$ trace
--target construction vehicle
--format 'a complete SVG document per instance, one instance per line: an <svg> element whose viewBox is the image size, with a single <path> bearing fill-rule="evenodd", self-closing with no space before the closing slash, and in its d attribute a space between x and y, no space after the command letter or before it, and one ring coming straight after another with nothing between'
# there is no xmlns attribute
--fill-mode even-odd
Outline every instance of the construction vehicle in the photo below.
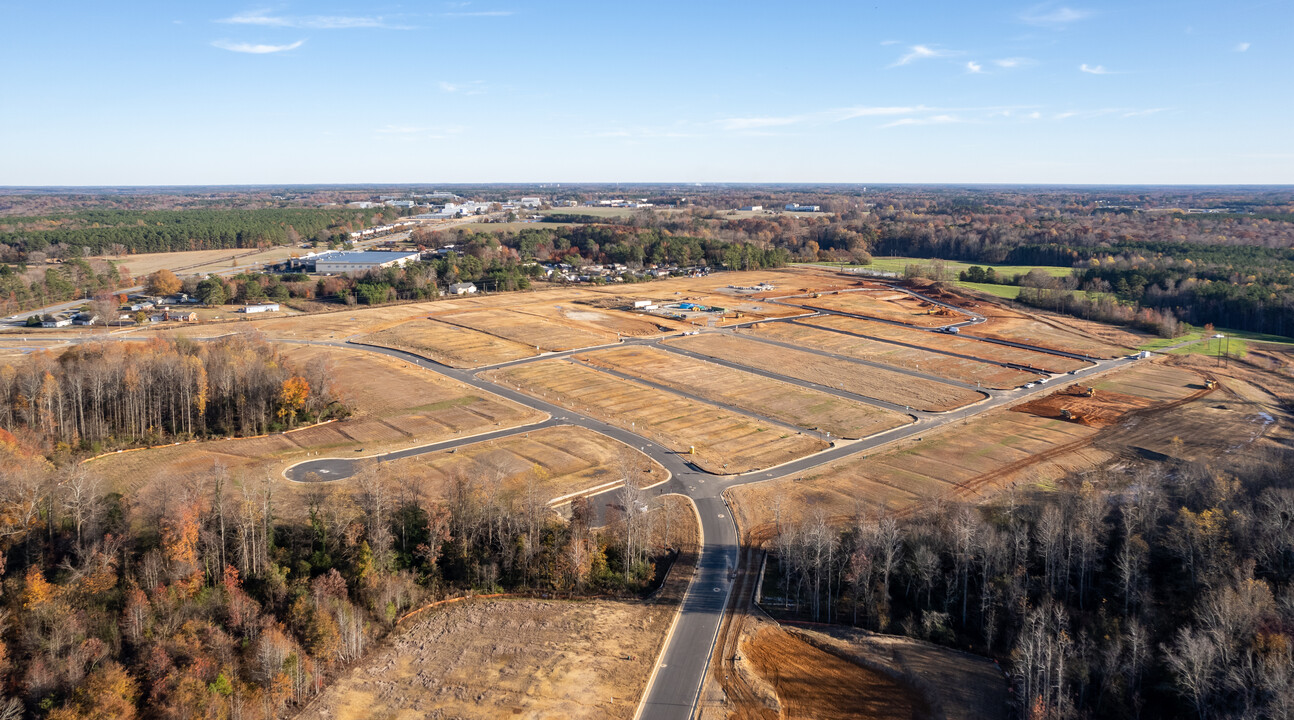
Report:
<svg viewBox="0 0 1294 720"><path fill-rule="evenodd" d="M1206 381L1206 388L1209 390L1213 390L1217 388L1218 384L1216 380L1211 379Z"/></svg>
<svg viewBox="0 0 1294 720"><path fill-rule="evenodd" d="M1060 417L1065 420L1070 421L1076 420L1078 416L1069 409L1060 409Z"/></svg>
<svg viewBox="0 0 1294 720"><path fill-rule="evenodd" d="M1077 384L1071 386L1068 390L1069 394L1071 395L1083 397L1094 397L1095 393L1095 388L1090 386L1085 388Z"/></svg>

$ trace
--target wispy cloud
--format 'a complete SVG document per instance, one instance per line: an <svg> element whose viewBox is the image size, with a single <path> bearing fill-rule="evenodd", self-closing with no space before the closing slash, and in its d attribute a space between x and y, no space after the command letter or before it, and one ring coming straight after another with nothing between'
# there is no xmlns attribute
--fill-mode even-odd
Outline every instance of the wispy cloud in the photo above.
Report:
<svg viewBox="0 0 1294 720"><path fill-rule="evenodd" d="M982 64L973 61L966 62L967 72L973 74L980 74L984 72Z"/></svg>
<svg viewBox="0 0 1294 720"><path fill-rule="evenodd" d="M1168 110L1168 108L1149 108L1147 109L1124 111L1120 117L1126 118L1141 117L1157 114Z"/></svg>
<svg viewBox="0 0 1294 720"><path fill-rule="evenodd" d="M1079 66L1079 70L1084 73L1096 75L1100 75L1119 74L1114 71L1109 70L1101 65L1089 65L1085 63Z"/></svg>
<svg viewBox="0 0 1294 720"><path fill-rule="evenodd" d="M438 86L443 92L450 93L460 93L468 95L477 95L486 93L482 82L483 81L477 81L457 82L439 81Z"/></svg>
<svg viewBox="0 0 1294 720"><path fill-rule="evenodd" d="M1240 42L1232 49L1236 52L1242 53L1247 51L1251 47L1251 43L1247 42Z"/></svg>
<svg viewBox="0 0 1294 720"><path fill-rule="evenodd" d="M815 124L819 125L839 122L866 117L890 116L911 114L926 111L923 107L879 106L855 106L787 116L764 116L728 118L718 121L718 125L723 129L729 131L747 132L756 130L805 124Z"/></svg>
<svg viewBox="0 0 1294 720"><path fill-rule="evenodd" d="M906 126L918 126L951 124L965 122L960 118L954 115L942 114L923 117L901 118L881 126L883 128L888 128Z"/></svg>
<svg viewBox="0 0 1294 720"><path fill-rule="evenodd" d="M240 13L217 21L227 24L326 30L374 28L395 29L408 29L407 27L391 25L383 17L369 16L327 16L323 15L299 16L274 15L268 10L254 10Z"/></svg>
<svg viewBox="0 0 1294 720"><path fill-rule="evenodd" d="M904 66L918 60L950 57L961 54L957 51L922 45L914 45L909 48L909 52L900 57L891 67Z"/></svg>
<svg viewBox="0 0 1294 720"><path fill-rule="evenodd" d="M1025 11L1018 17L1022 22L1032 25L1048 27L1062 27L1092 16L1092 11L1084 9L1078 9L1065 6L1059 6L1054 3L1045 3L1031 7Z"/></svg>
<svg viewBox="0 0 1294 720"><path fill-rule="evenodd" d="M269 54L290 51L301 47L305 41L301 40L285 45L277 45L244 43L237 43L225 40L218 40L210 43L215 47L233 52L252 54Z"/></svg>
<svg viewBox="0 0 1294 720"><path fill-rule="evenodd" d="M1005 69L1009 69L1029 66L1035 64L1035 61L1029 58L1019 57L1011 57L1007 58L993 59L992 63L997 66Z"/></svg>
<svg viewBox="0 0 1294 720"><path fill-rule="evenodd" d="M505 17L514 15L516 11L508 10L489 10L485 11L457 11L442 13L447 17Z"/></svg>

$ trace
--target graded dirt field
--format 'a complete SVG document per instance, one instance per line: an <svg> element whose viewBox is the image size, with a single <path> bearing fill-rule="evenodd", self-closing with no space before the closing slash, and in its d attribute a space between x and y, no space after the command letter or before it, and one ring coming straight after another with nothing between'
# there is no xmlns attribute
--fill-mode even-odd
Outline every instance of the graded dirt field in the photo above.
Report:
<svg viewBox="0 0 1294 720"><path fill-rule="evenodd" d="M1095 440L1107 437L1117 440L1129 430L1122 424L1107 429L1008 409L996 409L980 417L936 429L926 436L905 440L874 453L863 453L783 479L733 488L735 511L743 527L758 528L773 521L775 509L806 517L821 511L833 522L847 522L859 512L903 510L931 497L966 497L1018 480L1033 486L1045 486L1071 471L1093 467L1114 457L1123 447ZM1098 394L1087 402L1100 402L1103 387L1135 399L1120 399L1121 405L1135 404L1153 415L1131 415L1127 421L1133 428L1172 427L1180 407L1157 413L1146 405L1182 400L1203 391L1196 374L1157 363L1140 365L1105 376L1095 383Z"/></svg>
<svg viewBox="0 0 1294 720"><path fill-rule="evenodd" d="M596 351L575 356L579 360L598 367L607 368L719 403L731 405L749 412L797 427L829 433L833 436L855 439L903 425L911 420L908 416L796 385L782 382L654 348L635 346Z"/></svg>
<svg viewBox="0 0 1294 720"><path fill-rule="evenodd" d="M408 351L447 366L461 368L477 367L534 356L538 354L534 347L484 333L426 318L419 318L373 333L356 338L354 342Z"/></svg>
<svg viewBox="0 0 1294 720"><path fill-rule="evenodd" d="M921 327L938 327L968 320L969 316L944 309L900 291L887 288L877 288L823 295L819 298L789 298L783 301L805 307L843 312Z"/></svg>
<svg viewBox="0 0 1294 720"><path fill-rule="evenodd" d="M1113 424L1129 412L1152 405L1153 401L1149 398L1102 390L1090 397L1086 396L1086 390L1093 386L1073 385L1037 399L1012 407L1011 411L1028 413L1046 418L1061 418L1092 427L1105 427ZM1064 413L1070 413L1070 418L1064 418Z"/></svg>
<svg viewBox="0 0 1294 720"><path fill-rule="evenodd" d="M179 480L188 475L206 473L218 462L231 470L263 472L276 476L283 467L306 457L307 452L322 452L330 455L359 456L540 421L546 415L390 357L370 352L328 347L289 347L285 353L294 364L324 363L334 384L332 393L352 410L350 419L263 437L207 441L113 454L90 462L92 469L124 487L137 488L157 480Z"/></svg>
<svg viewBox="0 0 1294 720"><path fill-rule="evenodd" d="M729 717L840 720L863 718L881 720L911 720L931 717L921 698L886 675L814 646L773 623L759 622L741 642L742 665L754 671L765 691L776 696L778 708L742 708Z"/></svg>
<svg viewBox="0 0 1294 720"><path fill-rule="evenodd" d="M461 479L467 485L496 499L522 499L531 495L543 503L596 489L608 489L624 482L622 471L632 472L632 482L643 487L667 480L668 475L663 467L638 451L591 430L574 426L558 426L461 447L454 452L445 451L414 456L381 464L378 471L407 484L414 483L430 497L448 497L455 483Z"/></svg>
<svg viewBox="0 0 1294 720"><path fill-rule="evenodd" d="M838 388L863 396L921 410L936 412L954 409L984 399L985 395L976 391L906 374L764 343L751 339L710 332L699 335L667 340L667 344L711 357L807 381Z"/></svg>
<svg viewBox="0 0 1294 720"><path fill-rule="evenodd" d="M720 474L734 473L772 466L825 449L829 444L790 427L762 421L737 412L630 381L566 360L548 360L488 371L484 377L516 387L525 392L648 436L676 452L686 452L694 445L696 453L690 458L707 471Z"/></svg>
<svg viewBox="0 0 1294 720"><path fill-rule="evenodd" d="M988 319L985 323L964 327L962 333L968 335L1021 343L1045 348L1106 359L1127 354L1131 349L1112 344L1093 335L1079 330L1074 325L1038 316L1032 316L996 305L985 304L977 309Z"/></svg>
<svg viewBox="0 0 1294 720"><path fill-rule="evenodd" d="M1035 374L990 363L860 337L802 325L797 323L779 322L758 324L737 331L755 337L763 337L847 356L933 374L969 384L981 383L985 388L1006 389L1018 387L1037 378ZM836 316L830 320L852 320Z"/></svg>
<svg viewBox="0 0 1294 720"><path fill-rule="evenodd" d="M875 322L839 316L829 316L804 319L802 323L925 348L932 352L948 352L994 362L1015 364L1050 373L1064 373L1084 367L1089 367L1089 363L1067 357L986 342L967 336L922 331L879 322Z"/></svg>
<svg viewBox="0 0 1294 720"><path fill-rule="evenodd" d="M615 333L595 331L551 319L543 319L534 315L503 309L485 310L438 314L435 319L442 322L497 336L519 344L544 351L557 352L618 342Z"/></svg>
<svg viewBox="0 0 1294 720"><path fill-rule="evenodd" d="M355 667L346 672L296 716L302 720L412 720L416 718L495 718L625 720L632 718L695 566L699 531L691 502L678 496L664 496L665 506L648 514L670 513L670 523L654 517L652 545L677 547L681 552L660 590L648 600L547 600L520 598L467 600L439 605L414 614L392 636ZM668 524L671 536L662 535Z"/></svg>
<svg viewBox="0 0 1294 720"><path fill-rule="evenodd" d="M546 303L530 303L514 308L517 312L537 317L544 321L578 326L600 334L610 333L630 337L649 337L680 330L683 326L666 319L605 308L598 308L582 303ZM631 305L632 301L626 301L624 305Z"/></svg>

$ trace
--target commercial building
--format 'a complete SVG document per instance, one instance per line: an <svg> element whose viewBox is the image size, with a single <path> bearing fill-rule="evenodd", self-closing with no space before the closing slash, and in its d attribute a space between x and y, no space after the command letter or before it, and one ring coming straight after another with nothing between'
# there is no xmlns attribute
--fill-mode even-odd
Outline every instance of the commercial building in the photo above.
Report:
<svg viewBox="0 0 1294 720"><path fill-rule="evenodd" d="M420 253L416 251L341 251L320 254L313 257L301 258L301 264L307 267L313 262L313 271L321 273L332 273L339 274L359 272L380 268L400 266L419 259Z"/></svg>
<svg viewBox="0 0 1294 720"><path fill-rule="evenodd" d="M279 304L275 303L262 303L264 304L248 305L243 308L243 312L249 314L268 312L278 312L280 308ZM196 321L196 314L194 314L194 318Z"/></svg>
<svg viewBox="0 0 1294 720"><path fill-rule="evenodd" d="M791 203L786 205L785 206L785 210L795 212L820 212L820 206L816 205L802 205L795 203Z"/></svg>

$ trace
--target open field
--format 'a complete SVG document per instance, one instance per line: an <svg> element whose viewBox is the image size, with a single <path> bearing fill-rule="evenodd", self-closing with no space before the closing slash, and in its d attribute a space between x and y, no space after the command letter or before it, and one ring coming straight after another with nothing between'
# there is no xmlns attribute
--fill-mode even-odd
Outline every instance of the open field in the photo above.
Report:
<svg viewBox="0 0 1294 720"><path fill-rule="evenodd" d="M492 309L457 313L437 314L436 320L501 337L508 340L545 351L563 351L617 342L615 333L597 332L557 321L541 322L531 315L504 309Z"/></svg>
<svg viewBox="0 0 1294 720"><path fill-rule="evenodd" d="M1112 343L1082 331L1079 324L1060 319L1053 320L1040 315L1034 316L996 305L985 304L976 308L988 319L985 323L964 327L962 333L968 335L1022 343L1045 348L1100 358L1113 358L1128 353L1129 347Z"/></svg>
<svg viewBox="0 0 1294 720"><path fill-rule="evenodd" d="M580 354L577 359L599 367L604 367L748 411L798 427L828 432L835 437L860 438L908 423L909 418L901 414L867 405L826 393L674 354L656 348L625 347Z"/></svg>
<svg viewBox="0 0 1294 720"><path fill-rule="evenodd" d="M789 427L766 423L716 406L687 399L668 392L624 380L566 360L549 360L489 371L484 375L490 379L518 387L523 391L643 434L677 452L686 452L695 445L694 461L710 473L734 473L776 465L826 448L828 444Z"/></svg>
<svg viewBox="0 0 1294 720"><path fill-rule="evenodd" d="M778 708L736 708L731 717L782 719L814 718L823 720L865 718L880 720L910 720L931 717L920 696L881 673L814 646L772 622L751 623L740 645L742 671L758 676L764 694L776 697Z"/></svg>
<svg viewBox="0 0 1294 720"><path fill-rule="evenodd" d="M533 316L547 322L577 326L599 334L611 333L629 337L649 337L684 329L684 325L670 320L612 309L595 307L587 304L559 304L548 302L537 302L513 308L517 312ZM632 301L626 300L625 304L630 305Z"/></svg>
<svg viewBox="0 0 1294 720"><path fill-rule="evenodd" d="M810 308L844 312L921 327L939 327L968 320L968 316L935 306L902 292L883 288L823 295L819 298L791 298L784 301Z"/></svg>
<svg viewBox="0 0 1294 720"><path fill-rule="evenodd" d="M1108 444L1091 445L1101 428L999 408L977 418L936 429L930 435L904 441L874 454L861 454L787 478L733 488L735 510L744 527L757 528L772 521L775 506L808 517L820 511L835 522L846 522L859 511L902 510L928 498L968 495L1016 480L1043 486L1074 470L1092 467L1113 458L1119 450ZM1197 374L1158 363L1147 363L1110 374L1094 384L1099 390L1088 402L1099 403L1112 392L1137 398L1131 401L1112 395L1115 407L1180 400L1200 391L1203 386ZM1136 427L1158 425L1171 428L1180 408L1167 413L1133 418ZM1105 433L1116 440L1126 429L1121 425L1109 428Z"/></svg>
<svg viewBox="0 0 1294 720"><path fill-rule="evenodd" d="M528 495L545 502L624 481L622 470L632 472L634 483L644 487L666 480L668 475L663 467L638 451L591 430L574 426L559 426L462 447L452 453L447 451L404 458L382 464L379 470L405 483L415 484L430 497L447 498L460 478L478 491L496 499L523 501Z"/></svg>
<svg viewBox="0 0 1294 720"><path fill-rule="evenodd" d="M420 318L357 338L356 342L408 351L448 366L462 368L482 366L534 356L539 353L532 347L477 331L424 318Z"/></svg>
<svg viewBox="0 0 1294 720"><path fill-rule="evenodd" d="M950 260L935 260L922 258L900 257L878 257L873 257L872 263L865 266L850 265L846 267L858 267L889 272L903 273L908 265L918 265L924 267L930 267L937 262L955 278L960 272L976 265L985 268L992 268L999 277L1009 277L1019 274L1026 274L1035 268L1040 269L1054 277L1069 277L1073 269L1068 267L1044 266L1003 265L984 263L972 263Z"/></svg>
<svg viewBox="0 0 1294 720"><path fill-rule="evenodd" d="M989 388L1004 389L1018 387L1034 379L1035 374L1002 366L894 344L852 336L793 323L760 323L737 331L757 337L765 337L864 360L930 373L969 384L980 383ZM812 320L813 324L826 327L834 327L833 321L849 321L871 325L879 324L836 316ZM915 337L914 340L926 340L923 345L932 345L938 342L933 333L920 333L930 338Z"/></svg>
<svg viewBox="0 0 1294 720"><path fill-rule="evenodd" d="M984 395L975 391L882 369L857 365L850 362L758 342L754 340L713 333L668 340L668 344L691 351L742 365L845 390L859 395L928 411L946 411L982 400Z"/></svg>
<svg viewBox="0 0 1294 720"><path fill-rule="evenodd" d="M115 483L134 488L159 480L179 480L186 476L206 473L218 462L233 471L264 472L276 476L283 467L305 457L307 452L365 455L543 420L544 414L475 389L394 358L361 351L327 347L293 347L285 352L294 364L324 363L334 384L333 393L353 411L349 419L295 431L255 438L217 440L118 453L92 461L91 467Z"/></svg>
<svg viewBox="0 0 1294 720"><path fill-rule="evenodd" d="M942 333L933 333L888 324L838 316L811 318L799 321L805 324L834 329L928 348L933 351L945 351L995 362L1016 364L1052 373L1062 373L1088 366L1086 362L1056 355L984 342L972 338Z"/></svg>
<svg viewBox="0 0 1294 720"><path fill-rule="evenodd" d="M262 251L246 248L234 248L175 252L132 254L117 256L98 256L92 259L111 261L124 268L128 269L133 277L142 282L144 276L162 269L168 269L179 275L204 274L226 270L232 267L279 261L295 255L303 255L308 251L295 246L276 246Z"/></svg>

